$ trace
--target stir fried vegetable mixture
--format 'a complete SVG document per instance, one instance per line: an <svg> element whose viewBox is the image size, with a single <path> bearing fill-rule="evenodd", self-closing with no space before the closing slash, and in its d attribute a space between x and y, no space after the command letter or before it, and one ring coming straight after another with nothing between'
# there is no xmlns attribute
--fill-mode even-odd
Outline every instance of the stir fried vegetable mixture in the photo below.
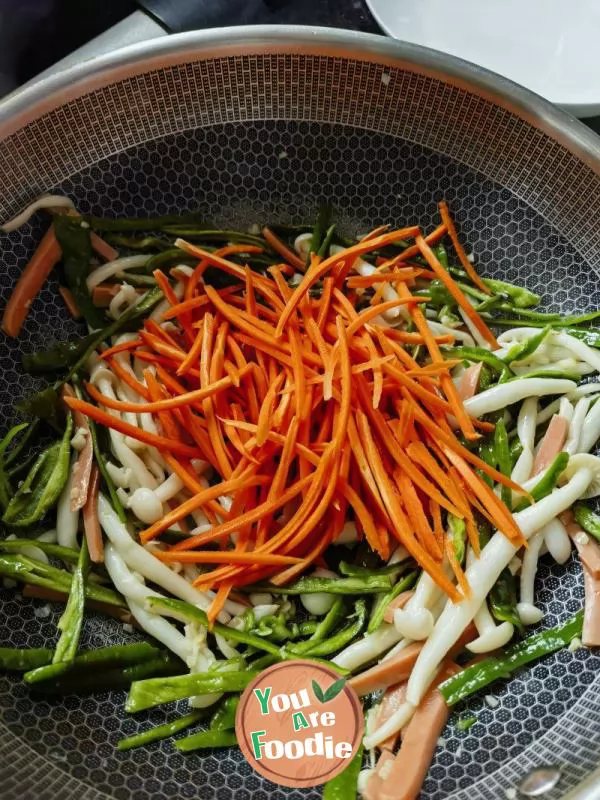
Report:
<svg viewBox="0 0 600 800"><path fill-rule="evenodd" d="M86 336L24 357L24 369L49 376L48 388L17 406L29 421L12 428L0 444L0 501L5 536L0 543L0 575L24 585L24 595L65 604L54 643L36 650L0 649L0 667L20 672L32 691L55 694L125 688L129 713L184 699L192 710L117 744L122 751L186 731L174 744L181 752L235 744L234 719L240 692L264 668L282 659L307 658L329 663L364 699L368 712L364 744L373 768L361 771L360 756L325 791L325 797L407 800L417 796L451 706L532 660L579 640L586 646L600 645L600 519L586 502L600 492L600 460L590 453L600 436L600 330L590 326L600 313L568 318L538 311L539 298L527 289L479 276L442 201L439 226L427 233L413 223L397 230L385 225L354 241L341 235L324 207L313 226L271 226L246 232L210 229L197 215L148 219L103 219L79 215L67 198L48 196L4 227L11 231L42 207L53 221L4 309L3 330L17 337L40 287L55 269L68 312L86 323ZM586 608L558 628L527 636L525 629L543 619L533 591L538 560L545 552L563 564L574 543L585 576ZM148 642L86 651L79 646L88 610L114 616L150 635Z"/></svg>

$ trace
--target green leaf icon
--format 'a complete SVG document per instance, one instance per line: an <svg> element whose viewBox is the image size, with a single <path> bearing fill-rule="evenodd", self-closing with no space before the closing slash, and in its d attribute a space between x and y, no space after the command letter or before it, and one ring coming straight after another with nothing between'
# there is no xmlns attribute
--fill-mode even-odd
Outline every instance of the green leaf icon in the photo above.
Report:
<svg viewBox="0 0 600 800"><path fill-rule="evenodd" d="M346 679L342 677L334 682L324 693L324 703L334 699L343 689L346 682Z"/></svg>
<svg viewBox="0 0 600 800"><path fill-rule="evenodd" d="M325 696L320 686L314 678L312 681L312 688L316 698L322 703L326 702L325 700Z"/></svg>

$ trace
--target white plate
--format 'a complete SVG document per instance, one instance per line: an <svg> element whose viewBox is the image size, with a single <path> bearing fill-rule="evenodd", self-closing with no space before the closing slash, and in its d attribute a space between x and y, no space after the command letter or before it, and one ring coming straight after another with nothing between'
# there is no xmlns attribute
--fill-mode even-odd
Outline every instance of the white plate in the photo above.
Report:
<svg viewBox="0 0 600 800"><path fill-rule="evenodd" d="M378 24L391 36L457 56L505 76L534 91L579 117L600 115L600 0L366 0Z"/></svg>

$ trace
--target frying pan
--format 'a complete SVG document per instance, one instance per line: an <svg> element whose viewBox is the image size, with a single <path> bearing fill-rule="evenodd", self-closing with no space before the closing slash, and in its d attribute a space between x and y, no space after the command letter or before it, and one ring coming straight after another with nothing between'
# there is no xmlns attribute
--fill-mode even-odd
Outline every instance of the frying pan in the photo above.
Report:
<svg viewBox="0 0 600 800"><path fill-rule="evenodd" d="M0 109L0 218L8 218L41 192L51 190L68 193L82 212L117 216L161 214L200 209L212 223L235 227L257 222L311 222L320 203L331 201L341 226L355 235L382 223L435 225L437 200L446 197L482 272L523 284L543 295L547 309L569 313L600 307L600 151L597 138L575 120L528 91L468 63L432 51L370 35L324 29L256 27L183 34L138 45L80 65L10 98ZM128 719L120 693L34 701L18 680L0 678L0 775L3 799L76 800L170 798L174 799L318 798L320 791L286 790L260 780L234 751L182 756L167 742L121 754L114 749L119 737L165 719L163 710ZM468 732L458 731L453 716L438 748L422 793L429 800L499 800L534 766L559 765L562 780L545 798L562 797L596 769L600 752L600 655L582 649L561 651L494 689L495 701L476 697L465 710L478 721ZM16 342L0 339L0 404L8 425L14 402L39 386L19 368L22 353L75 334L51 280L33 306L22 337ZM1 595L0 642L14 646L39 646L54 639L57 610L24 601L9 588ZM553 625L581 607L584 593L576 563L561 568L542 563L536 593L546 614L543 625ZM44 228L37 216L28 227L0 239L2 304ZM132 638L121 626L90 617L85 632L88 647Z"/></svg>

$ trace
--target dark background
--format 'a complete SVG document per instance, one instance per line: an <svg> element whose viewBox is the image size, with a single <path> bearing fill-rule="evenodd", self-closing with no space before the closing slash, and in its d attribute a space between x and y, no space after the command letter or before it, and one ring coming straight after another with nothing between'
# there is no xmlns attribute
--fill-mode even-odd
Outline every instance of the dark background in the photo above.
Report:
<svg viewBox="0 0 600 800"><path fill-rule="evenodd" d="M142 6L153 12L171 31L227 25L265 23L319 25L366 31L374 33L381 32L371 16L363 0L242 0L148 0L139 4L131 0L0 0L0 96L22 84L72 51L104 31Z"/></svg>
<svg viewBox="0 0 600 800"><path fill-rule="evenodd" d="M377 33L382 33L363 0L137 0L22 0L0 0L0 98L129 15L142 7L170 32L202 28L246 24L294 24L328 26ZM584 122L600 133L600 116Z"/></svg>

